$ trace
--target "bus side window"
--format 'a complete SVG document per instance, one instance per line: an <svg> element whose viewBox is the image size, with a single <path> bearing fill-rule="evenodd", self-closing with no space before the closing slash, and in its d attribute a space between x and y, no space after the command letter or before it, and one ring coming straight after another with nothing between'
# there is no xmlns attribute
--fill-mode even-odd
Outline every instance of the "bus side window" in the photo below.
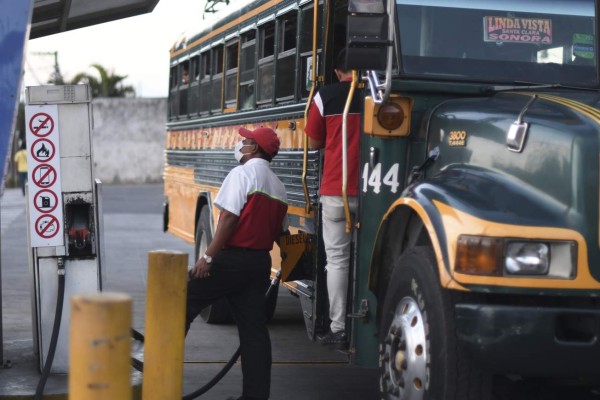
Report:
<svg viewBox="0 0 600 400"><path fill-rule="evenodd" d="M258 63L257 94L257 104L262 105L271 104L273 96L273 76L274 72L273 68L274 64L275 38L275 22L271 22L264 25L259 28L259 58Z"/></svg>
<svg viewBox="0 0 600 400"><path fill-rule="evenodd" d="M210 88L211 67L210 60L210 51L206 51L200 55L200 105L199 109L201 114L207 114L210 110L210 93L211 95Z"/></svg>
<svg viewBox="0 0 600 400"><path fill-rule="evenodd" d="M178 87L178 76L177 72L178 68L176 64L170 68L169 95L169 105L170 103L169 112L169 118L171 119L176 118L178 114L179 104L179 99L177 91Z"/></svg>
<svg viewBox="0 0 600 400"><path fill-rule="evenodd" d="M298 25L297 20L297 12L294 11L283 16L279 21L279 41L276 72L276 98L278 102L293 100L295 95L296 69L296 51L297 29Z"/></svg>
<svg viewBox="0 0 600 400"><path fill-rule="evenodd" d="M308 98L311 87L311 81L312 69L314 64L312 58L313 32L313 25L314 7L312 6L301 9L301 11L300 44L299 42L300 54L300 73L298 78L300 82L300 95L302 99ZM320 37L321 29L317 29L317 47L320 43ZM317 60L321 51L318 47L317 52Z"/></svg>
<svg viewBox="0 0 600 400"><path fill-rule="evenodd" d="M240 65L239 103L237 108L244 110L253 109L255 105L255 74L256 52L256 30L252 30L243 34L241 38Z"/></svg>
<svg viewBox="0 0 600 400"><path fill-rule="evenodd" d="M179 116L187 116L188 112L188 93L190 70L190 63L188 59L179 65L179 73L180 77L179 86Z"/></svg>
<svg viewBox="0 0 600 400"><path fill-rule="evenodd" d="M191 58L190 65L190 82L188 100L188 111L191 115L199 112L199 92L198 83L199 79L200 57L199 55L195 55L195 56Z"/></svg>
<svg viewBox="0 0 600 400"><path fill-rule="evenodd" d="M237 83L238 61L238 53L239 43L237 39L235 42L231 43L226 46L225 72L224 93L224 108L235 108L237 97Z"/></svg>
<svg viewBox="0 0 600 400"><path fill-rule="evenodd" d="M224 47L222 44L212 48L212 71L213 71L211 83L211 112L221 112L222 108L222 91L224 59Z"/></svg>

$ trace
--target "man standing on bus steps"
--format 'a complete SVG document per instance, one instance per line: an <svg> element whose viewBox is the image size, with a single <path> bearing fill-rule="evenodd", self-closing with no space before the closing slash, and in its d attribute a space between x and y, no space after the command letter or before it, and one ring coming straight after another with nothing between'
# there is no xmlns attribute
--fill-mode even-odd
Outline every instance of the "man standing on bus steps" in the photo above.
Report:
<svg viewBox="0 0 600 400"><path fill-rule="evenodd" d="M339 349L347 348L348 342L345 326L351 242L351 233L346 232L345 212L342 197L342 135L343 113L351 85L352 73L345 68L345 52L343 51L337 56L334 70L339 82L322 87L315 96L310 106L305 131L309 138L309 146L314 149L324 148L324 160L323 175L320 187L320 202L322 206L322 228L326 257L327 284L330 308L329 313L331 322L329 332L316 338L321 344L334 346ZM358 202L358 167L360 128L360 105L358 97L354 95L347 118L347 152L348 168L347 195L351 213L355 215Z"/></svg>
<svg viewBox="0 0 600 400"><path fill-rule="evenodd" d="M242 127L238 131L245 139L235 145L234 156L241 164L233 169L226 177L214 201L214 205L220 209L219 221L212 241L208 246L204 255L198 259L190 274L191 279L188 283L186 319L186 335L192 322L202 309L220 298L226 297L237 324L240 341L243 382L243 395L238 400L268 399L270 394L271 344L266 324L265 299L265 288L270 276L271 266L270 251L282 232L287 231L287 198L284 186L270 168L269 163L278 152L280 143L276 134L271 128L261 127L251 131Z"/></svg>

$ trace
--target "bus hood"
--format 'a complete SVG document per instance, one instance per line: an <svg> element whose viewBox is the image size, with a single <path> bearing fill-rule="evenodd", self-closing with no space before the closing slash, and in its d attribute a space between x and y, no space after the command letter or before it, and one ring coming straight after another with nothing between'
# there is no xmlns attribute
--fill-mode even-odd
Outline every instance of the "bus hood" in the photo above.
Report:
<svg viewBox="0 0 600 400"><path fill-rule="evenodd" d="M599 96L594 93L580 93L513 92L496 94L490 97L455 99L439 104L428 116L427 126L428 150L439 147L439 157L428 170L426 179L439 185L447 195L444 199L453 207L487 221L519 226L563 228L575 231L582 235L586 242L590 272L595 280L600 281L599 218L599 159L600 121ZM521 151L509 148L507 142L511 126L521 115L523 122L528 124Z"/></svg>

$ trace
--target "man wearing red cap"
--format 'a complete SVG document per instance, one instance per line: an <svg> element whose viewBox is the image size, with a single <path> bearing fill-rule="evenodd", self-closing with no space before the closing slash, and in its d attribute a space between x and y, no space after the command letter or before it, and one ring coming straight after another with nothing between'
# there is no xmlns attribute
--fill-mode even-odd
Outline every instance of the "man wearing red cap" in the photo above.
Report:
<svg viewBox="0 0 600 400"><path fill-rule="evenodd" d="M192 322L204 307L223 297L227 298L238 327L240 342L243 378L243 395L238 400L268 399L270 391L271 351L270 337L266 325L265 292L271 269L270 251L274 242L287 228L287 198L284 186L270 168L269 163L278 152L280 143L273 129L261 127L251 131L241 127L239 132L245 139L237 143L234 150L234 156L241 164L229 172L214 201L214 205L220 209L219 221L212 241L208 246L205 254L199 258L190 273L192 279L188 283L186 319L186 335Z"/></svg>

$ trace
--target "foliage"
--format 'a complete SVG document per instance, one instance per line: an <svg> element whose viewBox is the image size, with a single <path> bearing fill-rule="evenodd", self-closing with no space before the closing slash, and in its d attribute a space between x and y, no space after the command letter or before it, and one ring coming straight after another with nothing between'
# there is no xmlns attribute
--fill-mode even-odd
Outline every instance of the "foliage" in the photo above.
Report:
<svg viewBox="0 0 600 400"><path fill-rule="evenodd" d="M124 85L122 81L128 77L126 76L117 75L98 64L94 64L90 65L97 71L99 77L83 72L76 74L67 84L89 84L91 88L93 97L135 97L135 90L132 86ZM62 84L58 82L48 82L51 83Z"/></svg>

